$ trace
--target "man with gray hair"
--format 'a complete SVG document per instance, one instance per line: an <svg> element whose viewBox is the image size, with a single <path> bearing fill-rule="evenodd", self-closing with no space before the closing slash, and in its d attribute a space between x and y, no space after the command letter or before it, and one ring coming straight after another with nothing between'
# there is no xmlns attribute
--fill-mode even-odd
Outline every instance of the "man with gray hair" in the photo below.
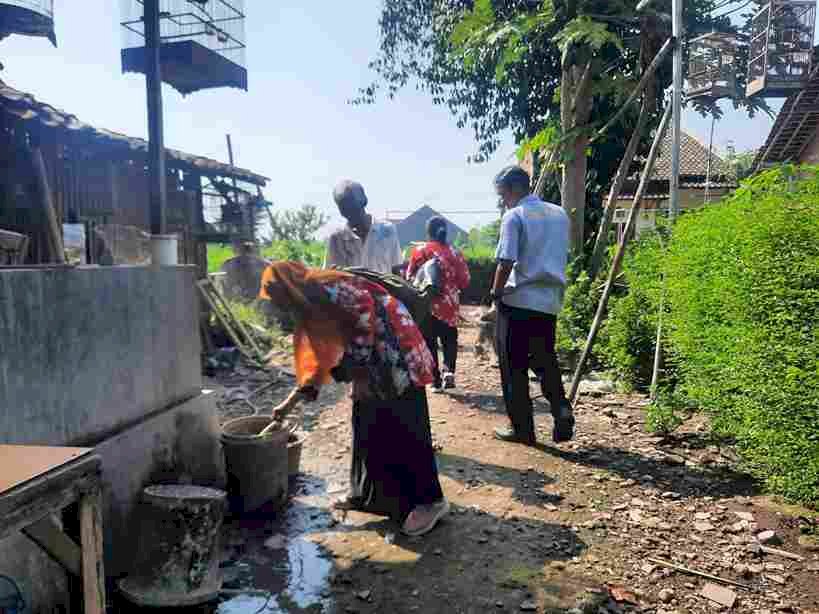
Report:
<svg viewBox="0 0 819 614"><path fill-rule="evenodd" d="M324 268L362 267L381 273L399 273L403 259L396 227L388 222L375 220L366 210L368 200L361 184L350 180L344 180L337 184L333 191L333 196L340 213L347 221L347 226L333 233L329 239Z"/></svg>
<svg viewBox="0 0 819 614"><path fill-rule="evenodd" d="M554 420L553 441L559 443L573 439L574 421L572 407L565 395L555 347L557 316L561 308L566 284L565 270L567 265L569 242L569 217L562 207L541 200L530 192L530 177L521 167L511 166L502 170L495 179L496 191L506 212L503 216L496 256L498 263L492 291L492 299L497 307L496 346L499 356L504 400L512 428L496 430L495 436L502 440L534 445L536 440L532 401L529 390L529 369L538 375L543 393L550 403Z"/></svg>

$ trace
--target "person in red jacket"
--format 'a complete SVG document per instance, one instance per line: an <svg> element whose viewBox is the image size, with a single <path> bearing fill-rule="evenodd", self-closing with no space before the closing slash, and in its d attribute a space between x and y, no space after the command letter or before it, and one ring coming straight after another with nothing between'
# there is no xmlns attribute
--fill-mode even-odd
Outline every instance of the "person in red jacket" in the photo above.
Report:
<svg viewBox="0 0 819 614"><path fill-rule="evenodd" d="M460 252L447 243L447 221L440 217L432 217L427 224L428 242L414 250L407 268L407 278L412 280L424 264L433 258L438 260L441 271L441 286L438 294L432 301L431 310L432 314L423 325L422 330L435 363L433 388L438 391L444 388L450 389L455 387L455 373L458 350L458 321L460 313L460 293L470 284L470 276L467 264ZM444 366L443 376L440 369L438 354L439 340L443 350Z"/></svg>

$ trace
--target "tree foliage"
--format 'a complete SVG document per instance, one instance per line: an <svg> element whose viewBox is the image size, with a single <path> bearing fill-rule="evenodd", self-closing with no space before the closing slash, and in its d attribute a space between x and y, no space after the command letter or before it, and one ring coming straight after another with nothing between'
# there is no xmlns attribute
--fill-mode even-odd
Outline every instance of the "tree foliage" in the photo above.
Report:
<svg viewBox="0 0 819 614"><path fill-rule="evenodd" d="M410 82L430 94L434 103L448 106L459 127L471 127L478 145L472 161L486 161L510 131L518 144L540 149L571 140L576 147L564 147L568 160L588 155L588 170L577 183L589 196L588 218L594 220L605 190L615 170L636 119L637 105L625 114L621 122L589 149L578 138L578 133L594 131L619 108L663 42L670 36L670 21L663 15L670 12L670 0L655 2L656 13L635 14L636 0L384 0L380 21L381 39L378 53L370 65L376 76L374 82L361 90L353 103L374 103L382 93L391 99ZM710 13L718 3L713 0L688 0L684 6L688 37L713 30L730 31L732 27L728 18L711 18ZM584 67L591 62L588 93L560 104L566 67ZM671 79L670 57L658 70L656 86L648 93L659 103ZM586 121L568 125L560 111L571 110L584 100L592 111ZM695 104L701 111L720 113L713 101L699 99ZM760 103L739 99L734 103L754 112ZM548 198L559 198L556 185L549 185ZM659 104L651 105L652 124L656 123ZM741 91L744 86L744 73L737 76ZM648 134L638 154L646 153Z"/></svg>
<svg viewBox="0 0 819 614"><path fill-rule="evenodd" d="M328 218L318 210L316 206L311 204L305 204L300 209L279 211L271 214L269 222L271 231L271 241L293 241L304 243L315 240L317 232L328 222Z"/></svg>

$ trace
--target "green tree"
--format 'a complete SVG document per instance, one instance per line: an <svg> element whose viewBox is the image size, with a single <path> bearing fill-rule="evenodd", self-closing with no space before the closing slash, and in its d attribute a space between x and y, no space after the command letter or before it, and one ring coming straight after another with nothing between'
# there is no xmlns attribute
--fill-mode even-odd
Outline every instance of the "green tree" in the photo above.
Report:
<svg viewBox="0 0 819 614"><path fill-rule="evenodd" d="M560 191L555 183L548 186L547 197L560 199L573 218L575 250L581 248L585 235L587 194L595 210L622 156L628 136L637 118L637 108L630 109L619 122L589 147L592 135L620 108L647 65L670 34L664 14L669 11L670 1L655 2L658 12L635 13L636 0L385 0L380 21L381 41L379 53L370 66L377 73L375 82L361 91L356 103L373 103L383 91L390 98L412 81L431 94L434 103L447 105L460 127L471 126L479 146L472 160L486 161L510 129L523 150L557 149L555 164L563 169ZM709 12L718 4L711 0L691 0L685 3L687 28L690 35L714 29L730 29L728 18L712 19ZM646 94L653 99L644 108L656 120L659 101L672 76L668 60L657 73L657 82ZM711 110L713 101L697 101L700 108ZM740 100L736 105L754 107ZM741 87L745 76L738 74Z"/></svg>
<svg viewBox="0 0 819 614"><path fill-rule="evenodd" d="M727 148L727 154L725 157L725 161L730 167L733 173L738 180L743 180L753 174L754 170L754 164L757 154L757 150L751 150L743 152L737 152L735 147L732 142Z"/></svg>
<svg viewBox="0 0 819 614"><path fill-rule="evenodd" d="M311 204L305 204L300 209L279 211L270 214L271 241L293 241L304 243L315 240L317 232L327 223L328 218L318 210L316 206Z"/></svg>

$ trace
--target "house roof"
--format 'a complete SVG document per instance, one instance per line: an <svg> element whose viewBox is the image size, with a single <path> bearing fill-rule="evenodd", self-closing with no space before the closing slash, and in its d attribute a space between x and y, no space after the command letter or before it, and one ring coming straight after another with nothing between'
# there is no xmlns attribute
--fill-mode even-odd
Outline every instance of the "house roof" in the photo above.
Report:
<svg viewBox="0 0 819 614"><path fill-rule="evenodd" d="M764 144L759 150L754 164L755 168L778 163L799 160L803 152L819 129L819 65L812 72L805 87L787 98Z"/></svg>
<svg viewBox="0 0 819 614"><path fill-rule="evenodd" d="M426 226L427 221L433 217L438 216L444 218L447 222L449 239L453 240L457 234L466 234L466 232L429 206L424 205L404 219L393 222L396 226L401 244L404 245L414 241L423 241L427 239Z"/></svg>
<svg viewBox="0 0 819 614"><path fill-rule="evenodd" d="M85 136L99 145L125 149L135 154L148 156L148 144L146 140L121 134L92 126L81 121L75 116L35 99L33 95L15 89L0 80L0 105L3 111L25 122L36 122L47 128L58 129ZM236 179L256 185L264 186L269 179L256 173L211 159L168 148L166 151L168 166L197 171L207 176L219 176Z"/></svg>
<svg viewBox="0 0 819 614"><path fill-rule="evenodd" d="M737 187L737 183L730 166L713 150L710 155L711 159L710 178L708 173L709 148L691 135L683 131L681 135L680 152L680 189L705 189L707 183L712 189ZM663 139L653 171L649 188L650 196L645 196L646 199L668 199L671 169L672 133L668 129ZM639 179L639 172L627 181L617 200L629 200L633 198Z"/></svg>
<svg viewBox="0 0 819 614"><path fill-rule="evenodd" d="M691 135L683 131L681 135L680 152L680 177L697 178L705 178L708 174L709 148ZM671 161L672 139L671 130L668 130L663 140L651 180L670 180L671 174ZM729 166L719 155L711 151L711 167L710 176L715 179L729 177L733 174Z"/></svg>

